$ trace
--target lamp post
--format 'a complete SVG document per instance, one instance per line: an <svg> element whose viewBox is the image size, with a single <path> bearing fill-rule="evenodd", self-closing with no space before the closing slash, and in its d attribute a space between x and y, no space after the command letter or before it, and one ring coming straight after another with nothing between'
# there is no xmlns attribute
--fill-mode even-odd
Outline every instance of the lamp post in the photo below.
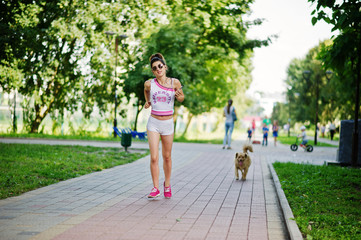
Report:
<svg viewBox="0 0 361 240"><path fill-rule="evenodd" d="M356 69L357 74L356 81L356 97L355 106L354 125L354 130L352 136L352 155L351 164L354 168L355 167L357 166L358 156L358 150L359 152L358 145L359 132L358 129L358 122L359 110L360 104L359 106L360 100L360 77L361 79L360 72L360 63L358 63ZM360 61L360 56L359 59Z"/></svg>
<svg viewBox="0 0 361 240"><path fill-rule="evenodd" d="M108 35L106 36L111 36L116 35L115 40L115 61L114 78L115 76L114 83L114 106L115 104L114 111L114 128L117 127L117 91L116 93L117 87L117 64L118 60L117 59L118 53L118 49L119 41L121 41L123 39L127 38L127 35L117 35L115 32L107 31L104 33ZM113 130L114 139L117 135L115 130Z"/></svg>
<svg viewBox="0 0 361 240"><path fill-rule="evenodd" d="M290 128L291 124L290 126L291 121L291 117L290 113L291 109L290 105L291 99L290 92L288 95L288 105L289 111L288 126L288 137L290 137ZM293 89L291 88L293 87L289 86L287 88L289 92Z"/></svg>
<svg viewBox="0 0 361 240"><path fill-rule="evenodd" d="M314 144L317 145L317 129L318 119L319 103L318 105L319 97L319 79L320 77L317 73L316 78L316 104L315 108L316 107L315 123L315 125ZM303 78L308 82L309 82L311 75L311 71L307 70L303 71ZM330 80L332 76L333 72L329 70L325 72L325 73L327 80Z"/></svg>
<svg viewBox="0 0 361 240"><path fill-rule="evenodd" d="M13 132L16 133L17 131L17 124L16 109L16 90L14 90L14 108L13 112L14 110L13 115Z"/></svg>

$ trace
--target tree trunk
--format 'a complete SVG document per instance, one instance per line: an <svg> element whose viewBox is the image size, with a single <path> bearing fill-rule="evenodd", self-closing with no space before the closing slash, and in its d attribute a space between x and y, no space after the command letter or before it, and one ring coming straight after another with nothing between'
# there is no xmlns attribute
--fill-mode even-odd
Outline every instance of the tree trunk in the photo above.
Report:
<svg viewBox="0 0 361 240"><path fill-rule="evenodd" d="M134 126L133 130L136 131L137 131L137 127L138 119L139 115L142 110L144 106L145 105L141 105L139 104L140 102L139 100L137 106L137 111L135 119Z"/></svg>
<svg viewBox="0 0 361 240"><path fill-rule="evenodd" d="M190 116L189 116L187 124L185 129L182 135L182 137L185 137L187 131L193 117L193 116L191 113Z"/></svg>
<svg viewBox="0 0 361 240"><path fill-rule="evenodd" d="M41 123L50 111L51 107L52 109L53 101L51 101L48 106L45 106L46 108L47 109L43 112L43 108L44 106L40 106L39 104L35 104L34 109L35 107L35 116L36 116L34 120L31 124L31 128L30 133L38 133L38 130ZM44 113L42 115L41 112L42 112Z"/></svg>
<svg viewBox="0 0 361 240"><path fill-rule="evenodd" d="M44 118L37 114L35 119L31 124L31 128L30 133L38 133L38 130L41 123Z"/></svg>

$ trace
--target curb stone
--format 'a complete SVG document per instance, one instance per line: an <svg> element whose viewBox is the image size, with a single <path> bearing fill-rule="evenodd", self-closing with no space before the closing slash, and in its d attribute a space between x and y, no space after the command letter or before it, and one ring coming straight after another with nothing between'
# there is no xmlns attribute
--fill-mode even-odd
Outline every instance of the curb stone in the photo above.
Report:
<svg viewBox="0 0 361 240"><path fill-rule="evenodd" d="M303 240L303 238L301 232L298 227L295 220L294 221L294 216L290 206L288 202L284 192L282 188L277 174L275 171L271 161L268 161L268 166L272 175L272 178L274 182L278 198L280 203L281 209L282 212L284 217L287 229L291 240Z"/></svg>

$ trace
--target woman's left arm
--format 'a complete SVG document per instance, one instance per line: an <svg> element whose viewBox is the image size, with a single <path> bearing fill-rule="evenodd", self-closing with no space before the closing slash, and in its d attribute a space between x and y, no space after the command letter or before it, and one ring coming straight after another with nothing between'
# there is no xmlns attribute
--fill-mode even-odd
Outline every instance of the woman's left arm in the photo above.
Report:
<svg viewBox="0 0 361 240"><path fill-rule="evenodd" d="M174 85L175 95L176 99L180 102L183 102L185 97L184 98L184 94L182 88L183 87L178 79L175 79Z"/></svg>

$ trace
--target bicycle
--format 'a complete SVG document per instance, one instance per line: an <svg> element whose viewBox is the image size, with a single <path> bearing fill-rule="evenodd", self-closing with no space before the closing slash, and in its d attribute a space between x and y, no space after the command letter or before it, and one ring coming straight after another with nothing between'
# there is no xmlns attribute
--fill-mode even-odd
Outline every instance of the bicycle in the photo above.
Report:
<svg viewBox="0 0 361 240"><path fill-rule="evenodd" d="M312 152L313 150L313 146L309 144L304 145L300 144L299 144L302 148L303 146L307 152ZM290 147L290 148L292 151L296 151L298 150L298 136L296 139L296 143L292 144Z"/></svg>

